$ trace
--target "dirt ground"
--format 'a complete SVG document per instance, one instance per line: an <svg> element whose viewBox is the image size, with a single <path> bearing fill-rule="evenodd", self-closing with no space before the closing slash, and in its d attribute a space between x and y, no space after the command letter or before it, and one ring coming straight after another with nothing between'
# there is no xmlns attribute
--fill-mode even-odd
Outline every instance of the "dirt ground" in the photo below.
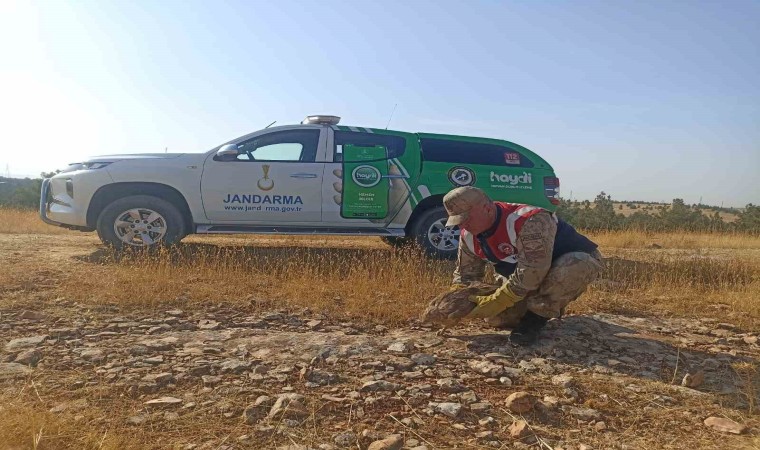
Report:
<svg viewBox="0 0 760 450"><path fill-rule="evenodd" d="M273 291L268 278L224 290L218 285L187 298L162 298L160 273L151 279L139 265L113 262L92 234L0 234L0 262L4 268L0 299L0 449L159 448L198 449L276 448L306 449L371 448L522 448L549 449L760 448L758 373L760 350L757 328L743 328L722 308L713 314L642 316L622 310L598 312L582 309L550 323L537 346L517 349L507 342L508 331L496 331L478 323L462 324L441 335L399 306L404 322L392 315L359 321L320 306L325 295L339 304L345 300L317 285L300 290ZM187 243L278 249L309 242L299 238L190 238ZM383 255L390 250L378 240L318 239L310 244L340 250L348 260L354 253ZM187 270L181 283L199 284L197 273ZM285 304L261 297L282 294L291 297ZM327 264L340 264L333 253L322 255ZM593 298L619 295L602 289ZM418 284L440 282L435 274ZM345 282L351 285L351 270L345 269ZM394 310L393 297L381 300ZM451 267L443 265L440 277L445 277Z"/></svg>

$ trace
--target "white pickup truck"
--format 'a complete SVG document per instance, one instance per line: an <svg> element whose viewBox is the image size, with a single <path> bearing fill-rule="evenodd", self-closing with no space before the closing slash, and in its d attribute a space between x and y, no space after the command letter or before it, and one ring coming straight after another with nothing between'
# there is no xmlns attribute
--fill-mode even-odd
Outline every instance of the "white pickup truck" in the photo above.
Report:
<svg viewBox="0 0 760 450"><path fill-rule="evenodd" d="M549 164L520 145L500 140L405 132L338 125L338 116L309 116L300 124L268 128L234 139L204 153L111 155L93 158L70 166L42 183L39 214L46 223L84 231L96 231L103 242L116 248L172 245L190 233L332 234L380 236L392 244L414 240L433 257L455 257L460 232L445 227L446 213L442 205L443 195L454 187L465 185L481 186L495 199L536 204L551 209L556 202L558 183Z"/></svg>

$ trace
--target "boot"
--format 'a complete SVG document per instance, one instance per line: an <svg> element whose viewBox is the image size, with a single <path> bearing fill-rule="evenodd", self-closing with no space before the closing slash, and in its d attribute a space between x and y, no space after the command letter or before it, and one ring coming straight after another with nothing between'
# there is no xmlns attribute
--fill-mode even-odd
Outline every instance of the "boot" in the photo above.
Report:
<svg viewBox="0 0 760 450"><path fill-rule="evenodd" d="M527 346L533 344L538 338L541 330L549 320L530 311L527 311L516 328L510 333L510 342L516 345L523 346Z"/></svg>

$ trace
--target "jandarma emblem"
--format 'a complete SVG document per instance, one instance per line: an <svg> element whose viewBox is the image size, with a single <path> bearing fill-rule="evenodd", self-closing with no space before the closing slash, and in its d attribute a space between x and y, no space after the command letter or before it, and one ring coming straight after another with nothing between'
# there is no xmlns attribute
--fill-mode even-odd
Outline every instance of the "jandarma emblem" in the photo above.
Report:
<svg viewBox="0 0 760 450"><path fill-rule="evenodd" d="M268 191L274 188L274 181L268 177L268 174L270 166L268 165L264 165L262 166L264 177L258 180L257 185L259 189L263 191Z"/></svg>

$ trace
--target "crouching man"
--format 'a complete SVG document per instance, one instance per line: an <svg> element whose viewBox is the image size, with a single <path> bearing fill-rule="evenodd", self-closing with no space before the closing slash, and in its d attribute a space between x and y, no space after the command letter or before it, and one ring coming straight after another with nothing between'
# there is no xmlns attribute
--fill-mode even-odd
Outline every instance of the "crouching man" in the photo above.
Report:
<svg viewBox="0 0 760 450"><path fill-rule="evenodd" d="M595 243L579 233L569 224L557 218L555 214L539 207L493 201L480 189L473 187L460 187L449 192L444 198L444 205L449 215L447 226L459 226L461 231L456 268L454 272L453 284L461 285L474 281L482 281L487 263L492 264L502 286L491 295L470 297L470 301L477 305L465 318L483 318L494 327L512 329L510 340L517 345L528 345L534 342L549 319L561 317L566 306L581 295L603 269L603 259Z"/></svg>

